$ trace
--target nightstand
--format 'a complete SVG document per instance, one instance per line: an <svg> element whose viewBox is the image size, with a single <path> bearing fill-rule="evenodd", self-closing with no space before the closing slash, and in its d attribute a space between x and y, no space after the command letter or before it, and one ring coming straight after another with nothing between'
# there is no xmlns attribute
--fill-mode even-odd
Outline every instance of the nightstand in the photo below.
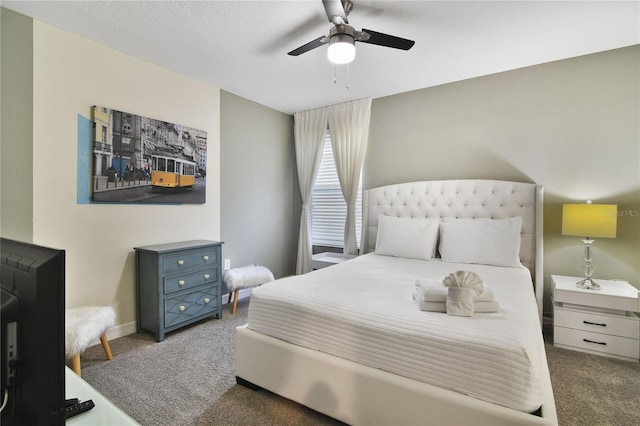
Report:
<svg viewBox="0 0 640 426"><path fill-rule="evenodd" d="M640 311L640 301L637 289L625 281L605 280L595 280L601 285L601 290L588 290L575 287L580 278L552 275L554 315L554 345L558 347L626 360L638 362L640 358L640 319L635 312Z"/></svg>

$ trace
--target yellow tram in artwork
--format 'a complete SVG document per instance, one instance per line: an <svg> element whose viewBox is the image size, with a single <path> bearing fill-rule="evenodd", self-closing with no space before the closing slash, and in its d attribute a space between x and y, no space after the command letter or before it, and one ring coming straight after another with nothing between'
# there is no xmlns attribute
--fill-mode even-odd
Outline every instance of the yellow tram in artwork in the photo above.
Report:
<svg viewBox="0 0 640 426"><path fill-rule="evenodd" d="M196 163L185 155L162 152L164 153L157 153L152 155L151 180L152 187L175 188L193 188L195 181Z"/></svg>

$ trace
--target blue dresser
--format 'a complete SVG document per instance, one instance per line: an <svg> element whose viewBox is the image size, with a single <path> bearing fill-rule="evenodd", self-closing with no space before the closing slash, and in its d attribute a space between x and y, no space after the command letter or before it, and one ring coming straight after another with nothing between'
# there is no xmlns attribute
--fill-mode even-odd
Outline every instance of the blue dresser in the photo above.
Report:
<svg viewBox="0 0 640 426"><path fill-rule="evenodd" d="M166 333L208 317L222 318L221 242L204 240L196 240L139 247L135 247L136 270L137 332L145 330L155 333L157 342L163 341Z"/></svg>

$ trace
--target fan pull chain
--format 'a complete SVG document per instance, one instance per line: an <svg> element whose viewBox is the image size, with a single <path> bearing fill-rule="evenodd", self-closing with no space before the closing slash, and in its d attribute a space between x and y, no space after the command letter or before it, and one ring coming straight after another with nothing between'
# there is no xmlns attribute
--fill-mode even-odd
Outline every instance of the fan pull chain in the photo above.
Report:
<svg viewBox="0 0 640 426"><path fill-rule="evenodd" d="M346 77L347 82L345 86L345 88L347 91L350 90L350 64L347 64L347 79Z"/></svg>
<svg viewBox="0 0 640 426"><path fill-rule="evenodd" d="M351 85L350 84L350 66L348 63L346 66L346 79L345 90L350 90ZM337 72L338 66L334 64L334 69L333 84L337 84L338 82Z"/></svg>

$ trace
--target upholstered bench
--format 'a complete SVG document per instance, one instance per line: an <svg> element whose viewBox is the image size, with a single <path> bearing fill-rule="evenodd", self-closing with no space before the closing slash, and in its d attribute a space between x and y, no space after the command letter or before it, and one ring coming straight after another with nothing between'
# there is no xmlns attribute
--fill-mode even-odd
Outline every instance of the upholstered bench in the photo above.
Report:
<svg viewBox="0 0 640 426"><path fill-rule="evenodd" d="M99 338L108 360L112 360L112 356L109 344L106 335L106 331L115 325L115 312L112 307L104 306L90 306L68 309L65 312L65 349L66 357L72 361L72 368L76 374L81 375L80 354L85 351L90 344Z"/></svg>
<svg viewBox="0 0 640 426"><path fill-rule="evenodd" d="M232 314L235 314L237 305L238 294L240 289L256 287L267 282L273 281L274 277L272 273L267 267L252 265L231 269L224 273L223 280L229 291L229 297L227 303L231 303L233 292L233 301Z"/></svg>

